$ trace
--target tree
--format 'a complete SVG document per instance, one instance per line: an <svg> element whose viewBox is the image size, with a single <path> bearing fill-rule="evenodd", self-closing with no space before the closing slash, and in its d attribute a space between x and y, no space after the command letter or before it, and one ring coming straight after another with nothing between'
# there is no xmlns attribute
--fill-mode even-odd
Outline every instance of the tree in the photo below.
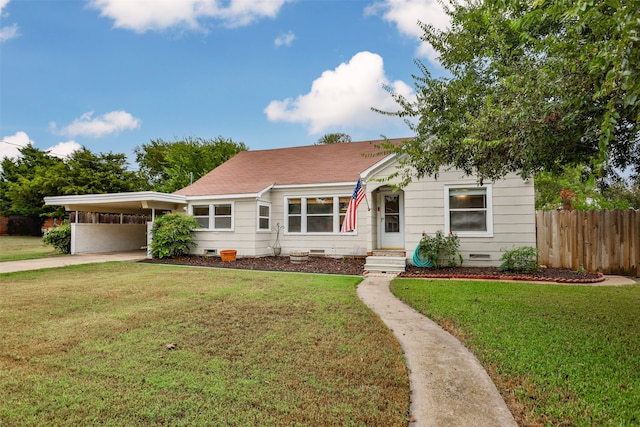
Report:
<svg viewBox="0 0 640 427"><path fill-rule="evenodd" d="M56 212L55 207L44 207L44 197L48 195L61 195L58 189L59 179L64 176L64 165L62 160L34 147L30 144L25 147L21 148L19 156L15 159L5 157L2 161L2 169L0 173L0 215L7 216L12 215L30 217L39 220L44 216Z"/></svg>
<svg viewBox="0 0 640 427"><path fill-rule="evenodd" d="M63 188L64 194L96 194L126 192L144 190L148 188L145 183L136 172L130 170L126 156L120 153L103 153L95 154L84 147L71 154L65 162L67 170L67 181Z"/></svg>
<svg viewBox="0 0 640 427"><path fill-rule="evenodd" d="M638 122L640 115L640 47L639 0L594 1L590 0L488 0L481 2L466 1L451 6L447 12L451 18L451 28L440 31L429 25L420 24L424 32L423 40L431 44L440 55L440 63L451 74L434 79L423 64L417 63L422 76L414 76L417 99L412 101L392 92L399 106L399 111L382 113L404 117L416 137L399 148L383 143L384 149L403 154L399 174L404 185L415 176L437 176L440 169L454 167L478 178L496 180L513 171L527 178L541 171L559 172L567 165L585 164L600 177L616 175L616 169L630 168L638 175L640 154Z"/></svg>
<svg viewBox="0 0 640 427"><path fill-rule="evenodd" d="M605 180L598 181L585 165L566 167L561 173L541 172L535 178L536 199L535 206L537 210L573 209L578 210L603 209L626 209L633 206L633 201L630 196L632 192L625 180L619 180L612 182Z"/></svg>
<svg viewBox="0 0 640 427"><path fill-rule="evenodd" d="M3 158L0 176L0 215L16 215L34 218L41 222L48 217L61 217L65 215L64 207L45 206L44 201L45 196L123 192L139 190L142 183L135 172L129 170L125 154L94 154L85 148L76 151L65 160L52 156L46 152L29 145L20 149L20 155L15 159Z"/></svg>
<svg viewBox="0 0 640 427"><path fill-rule="evenodd" d="M244 143L237 143L232 140L220 137L210 140L192 137L174 142L168 142L161 139L153 140L148 144L144 144L135 148L136 160L139 165L141 177L147 182L150 187L157 191L172 192L187 186L241 151L248 149Z"/></svg>
<svg viewBox="0 0 640 427"><path fill-rule="evenodd" d="M329 144L344 143L348 143L352 142L350 135L343 133L331 133L323 135L321 138L319 138L315 145Z"/></svg>

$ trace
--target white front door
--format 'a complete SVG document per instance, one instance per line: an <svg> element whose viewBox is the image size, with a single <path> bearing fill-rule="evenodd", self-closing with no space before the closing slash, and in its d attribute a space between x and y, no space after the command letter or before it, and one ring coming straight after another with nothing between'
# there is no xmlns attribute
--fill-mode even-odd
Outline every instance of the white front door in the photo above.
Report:
<svg viewBox="0 0 640 427"><path fill-rule="evenodd" d="M404 248L404 219L403 192L381 191L379 194L379 208L378 212L379 222L379 245L380 249Z"/></svg>

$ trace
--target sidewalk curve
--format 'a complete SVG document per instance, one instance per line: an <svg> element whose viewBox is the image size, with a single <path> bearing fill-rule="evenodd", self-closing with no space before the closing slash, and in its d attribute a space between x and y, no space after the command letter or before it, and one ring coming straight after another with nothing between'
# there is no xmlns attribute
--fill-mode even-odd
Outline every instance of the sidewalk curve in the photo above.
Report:
<svg viewBox="0 0 640 427"><path fill-rule="evenodd" d="M403 349L409 373L411 393L410 414L412 420L411 427L444 426L517 426L513 417L489 376L473 354L457 340L434 322L398 300L389 290L390 278L370 276L361 282L357 289L357 294L362 301L380 316L381 320L392 330Z"/></svg>

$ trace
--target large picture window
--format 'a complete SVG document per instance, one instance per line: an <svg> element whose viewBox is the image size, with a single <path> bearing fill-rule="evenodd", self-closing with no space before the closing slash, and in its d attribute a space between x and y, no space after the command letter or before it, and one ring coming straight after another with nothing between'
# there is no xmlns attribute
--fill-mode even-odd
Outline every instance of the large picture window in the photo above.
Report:
<svg viewBox="0 0 640 427"><path fill-rule="evenodd" d="M225 230L231 230L233 227L233 216L232 218L233 208L231 203L222 203L220 204L194 205L192 209L193 214L202 229Z"/></svg>
<svg viewBox="0 0 640 427"><path fill-rule="evenodd" d="M492 190L491 186L478 187L463 187L451 186L445 188L445 228L450 231L462 236L489 236L493 234L492 210Z"/></svg>
<svg viewBox="0 0 640 427"><path fill-rule="evenodd" d="M292 198L286 199L287 225L287 232L292 233L339 233L342 222L343 221L350 198L347 196L325 196L321 197L310 197Z"/></svg>

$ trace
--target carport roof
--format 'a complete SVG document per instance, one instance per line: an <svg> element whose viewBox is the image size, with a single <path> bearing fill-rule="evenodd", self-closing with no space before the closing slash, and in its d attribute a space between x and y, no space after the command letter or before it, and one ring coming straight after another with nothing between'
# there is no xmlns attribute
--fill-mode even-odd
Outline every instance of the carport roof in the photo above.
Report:
<svg viewBox="0 0 640 427"><path fill-rule="evenodd" d="M45 197L45 205L53 205L64 206L67 211L75 211L109 213L142 214L149 214L153 209L160 210L176 210L187 205L185 196L149 191L143 192L133 192L58 196Z"/></svg>

